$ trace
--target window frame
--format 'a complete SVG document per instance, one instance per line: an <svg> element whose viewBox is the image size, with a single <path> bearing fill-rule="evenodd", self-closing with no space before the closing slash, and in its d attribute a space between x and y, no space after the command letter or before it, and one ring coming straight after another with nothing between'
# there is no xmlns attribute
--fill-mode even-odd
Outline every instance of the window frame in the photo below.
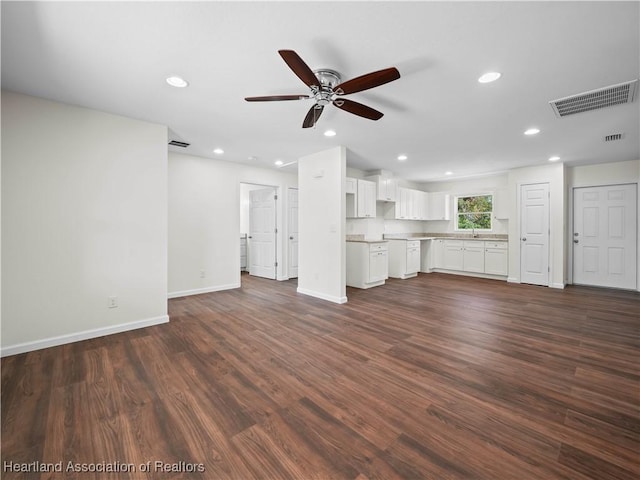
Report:
<svg viewBox="0 0 640 480"><path fill-rule="evenodd" d="M474 230L477 232L492 232L494 225L493 219L495 206L495 192L484 192L482 193L460 194L454 195L454 231L459 232L469 232ZM491 211L485 212L478 212L476 213L489 214L490 228L459 228L459 216L467 213L458 211L459 198L480 197L485 197L490 195L491 199Z"/></svg>

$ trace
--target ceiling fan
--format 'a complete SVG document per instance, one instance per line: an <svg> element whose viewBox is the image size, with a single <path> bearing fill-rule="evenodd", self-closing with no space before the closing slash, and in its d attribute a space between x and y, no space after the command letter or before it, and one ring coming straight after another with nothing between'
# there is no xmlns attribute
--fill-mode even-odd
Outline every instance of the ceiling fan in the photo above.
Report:
<svg viewBox="0 0 640 480"><path fill-rule="evenodd" d="M394 67L372 72L341 83L341 77L338 72L324 68L313 71L294 50L278 50L279 54L291 69L311 90L311 95L281 95L248 97L244 99L249 102L314 99L315 103L308 112L302 124L303 128L313 127L318 120L325 106L331 104L343 110L356 115L373 120L379 120L384 114L363 104L341 97L343 96L376 87L398 79L400 75L399 71Z"/></svg>

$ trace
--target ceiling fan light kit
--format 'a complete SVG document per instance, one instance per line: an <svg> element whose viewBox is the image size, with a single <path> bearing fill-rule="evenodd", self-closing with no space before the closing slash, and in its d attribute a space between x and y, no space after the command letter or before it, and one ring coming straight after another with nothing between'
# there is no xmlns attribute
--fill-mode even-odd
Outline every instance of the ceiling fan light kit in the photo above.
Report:
<svg viewBox="0 0 640 480"><path fill-rule="evenodd" d="M292 50L279 50L280 55L290 68L310 89L310 95L285 95L250 97L244 99L249 102L264 101L275 101L313 99L315 103L306 114L302 127L307 128L313 127L318 120L325 106L331 104L352 114L373 120L379 120L384 114L372 108L349 99L342 98L342 96L373 88L398 79L400 75L399 71L394 67L389 68L369 73L344 82L337 71L326 68L311 70L296 52Z"/></svg>

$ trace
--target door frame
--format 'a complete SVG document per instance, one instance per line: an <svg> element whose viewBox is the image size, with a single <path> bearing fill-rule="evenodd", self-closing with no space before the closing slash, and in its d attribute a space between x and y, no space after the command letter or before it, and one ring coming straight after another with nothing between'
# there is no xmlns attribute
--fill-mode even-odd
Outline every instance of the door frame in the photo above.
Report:
<svg viewBox="0 0 640 480"><path fill-rule="evenodd" d="M547 185L550 196L551 192L551 182L545 181L540 182L517 182L516 204L517 214L517 247L518 272L517 283L522 284L522 243L521 239L522 229L522 187L532 185ZM553 277L554 269L552 260L553 256L553 248L554 230L552 229L551 214L551 199L549 195L548 206L549 210L548 217L548 226L549 230L548 239L548 257L547 261L548 265L547 283L546 287L551 288L556 288L552 281Z"/></svg>
<svg viewBox="0 0 640 480"><path fill-rule="evenodd" d="M291 191L295 190L299 195L299 189L296 187L287 187L287 203L286 207L287 221L286 236L285 240L289 240L291 233L291 223L290 219L291 211L291 204L290 199ZM291 277L291 261L290 263L291 254L290 241L287 241L287 274L285 279L296 278L298 275ZM299 243L299 237L298 239L298 245Z"/></svg>
<svg viewBox="0 0 640 480"><path fill-rule="evenodd" d="M593 188L620 185L636 185L636 214L640 215L640 183L636 182L618 182L614 183L608 182L602 184L574 185L568 187L567 196L567 223L566 248L568 253L567 258L567 283L573 285L574 263L574 245L573 241L574 227L574 193L577 188ZM636 277L636 291L640 291L640 246L637 246L636 255L637 260ZM637 223L636 230L636 239L640 241L640 222ZM598 288L609 288L607 287L595 287Z"/></svg>
<svg viewBox="0 0 640 480"><path fill-rule="evenodd" d="M261 189L271 188L276 196L274 214L274 223L276 226L277 231L275 237L275 260L277 264L275 271L275 280L283 280L282 275L284 263L282 259L285 255L281 250L283 231L281 217L278 212L282 205L280 187L276 185L271 185L251 182L249 181L239 181L239 191L240 189L240 185L247 185ZM249 269L250 255L250 240L247 236L247 266ZM238 203L240 208L241 206L242 198L239 198Z"/></svg>

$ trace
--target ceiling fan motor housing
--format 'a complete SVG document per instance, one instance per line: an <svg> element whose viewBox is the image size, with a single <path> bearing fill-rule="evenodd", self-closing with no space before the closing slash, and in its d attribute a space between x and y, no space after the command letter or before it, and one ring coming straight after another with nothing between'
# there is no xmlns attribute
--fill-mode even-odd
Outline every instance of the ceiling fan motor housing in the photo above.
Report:
<svg viewBox="0 0 640 480"><path fill-rule="evenodd" d="M341 77L339 73L330 69L319 69L314 71L314 73L320 82L319 89L313 93L317 105L325 106L333 101L334 93L333 88L340 83Z"/></svg>

